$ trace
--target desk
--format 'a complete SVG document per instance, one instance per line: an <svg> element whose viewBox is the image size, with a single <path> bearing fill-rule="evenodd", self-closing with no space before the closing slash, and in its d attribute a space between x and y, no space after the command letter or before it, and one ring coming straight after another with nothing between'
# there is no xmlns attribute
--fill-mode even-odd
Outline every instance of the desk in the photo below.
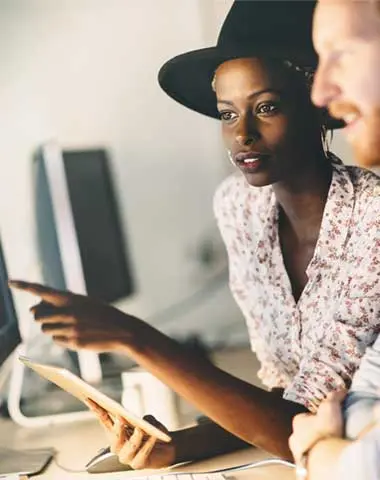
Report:
<svg viewBox="0 0 380 480"><path fill-rule="evenodd" d="M6 447L15 449L47 447L54 447L58 453L56 458L60 465L73 470L82 470L89 459L93 457L96 452L107 444L105 433L96 421L85 421L68 425L60 425L38 429L28 429L16 426L9 420L0 420L0 447ZM181 471L201 471L214 469L256 461L270 457L258 449L253 448L196 463L185 467L177 468ZM75 473L69 473L63 470L53 461L43 474L31 478L38 480L98 479L121 480L132 476L136 476L136 472L132 472L92 475L85 472ZM281 466L268 466L246 471L231 473L234 479L243 480L247 479L290 480L294 479L294 470Z"/></svg>
<svg viewBox="0 0 380 480"><path fill-rule="evenodd" d="M40 428L29 429L18 426L9 420L0 419L0 447L19 449L53 447L58 451L56 458L59 464L73 470L83 470L85 465L96 453L100 449L108 444L105 433L97 421L84 421L70 424L56 425L46 428ZM256 375L258 363L248 348L225 351L218 352L213 356L216 364L227 371L251 383L260 385ZM213 470L230 466L258 461L265 458L269 458L269 455L258 449L252 448L190 465L186 467L181 467L179 471L198 471ZM136 472L92 475L85 472L79 473L69 473L59 468L54 460L43 474L32 478L38 480L69 480L73 479L112 480L127 479L132 476L136 476ZM295 480L294 471L288 467L276 466L268 466L245 471L231 473L231 477L240 480L248 479L253 480ZM194 418L194 411L184 404L181 409L181 417L187 423L187 416Z"/></svg>

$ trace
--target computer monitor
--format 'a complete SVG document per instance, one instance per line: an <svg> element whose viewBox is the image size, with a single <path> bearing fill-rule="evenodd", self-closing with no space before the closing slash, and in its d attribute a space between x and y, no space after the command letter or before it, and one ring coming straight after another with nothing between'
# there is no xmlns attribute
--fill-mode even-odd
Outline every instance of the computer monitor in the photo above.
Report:
<svg viewBox="0 0 380 480"><path fill-rule="evenodd" d="M134 291L131 263L127 255L125 238L122 232L107 154L103 149L73 150L62 150L56 142L49 142L40 148L34 158L34 182L37 235L37 241L41 263L44 283L52 287L88 295L108 302L113 302L131 295ZM99 383L101 379L101 367L99 358L95 353L83 351L78 354L79 369L82 378L93 383Z"/></svg>
<svg viewBox="0 0 380 480"><path fill-rule="evenodd" d="M33 160L37 245L41 264L44 284L60 289L66 289L81 294L87 294L111 302L130 295L134 291L130 263L126 253L125 242L118 213L106 151L100 149L71 151L62 150L56 142L49 142L41 147ZM88 416L88 412L82 412L83 406L70 405L60 408L66 400L58 395L52 408L42 408L42 401L38 401L34 410L26 406L34 403L23 398L25 379L24 366L15 361L13 368L8 399L8 408L13 419L18 423L25 426L37 426L60 422L65 422ZM111 378L109 384L102 382L102 367L100 357L95 353L87 351L68 352L70 358L77 361L80 375L87 381L107 390L107 394L120 393L119 381L116 388Z"/></svg>
<svg viewBox="0 0 380 480"><path fill-rule="evenodd" d="M11 364L7 362L16 347L21 341L17 317L13 300L12 294L8 286L8 278L6 264L0 240L0 394L1 392L1 384L3 383L1 379L5 380L8 373L7 365Z"/></svg>
<svg viewBox="0 0 380 480"><path fill-rule="evenodd" d="M133 277L130 262L126 250L126 241L120 221L108 157L104 149L63 150L56 143L50 142L38 150L34 160L35 182L34 186L38 245L44 281L54 288L84 291L91 296L109 302L113 302L131 295L134 291Z"/></svg>
<svg viewBox="0 0 380 480"><path fill-rule="evenodd" d="M2 385L8 376L12 364L10 361L15 348L21 343L21 338L18 326L18 321L13 300L12 294L8 286L8 275L3 251L0 239L0 395L2 392ZM23 451L13 451L9 449L0 448L0 476L14 474L17 472L26 472L35 473L46 465L53 456L53 450L48 448L44 449Z"/></svg>

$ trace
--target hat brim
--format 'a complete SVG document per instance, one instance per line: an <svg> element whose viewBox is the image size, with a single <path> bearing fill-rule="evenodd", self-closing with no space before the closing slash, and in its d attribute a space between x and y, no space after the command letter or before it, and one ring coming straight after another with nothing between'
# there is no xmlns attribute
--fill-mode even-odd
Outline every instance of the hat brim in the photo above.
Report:
<svg viewBox="0 0 380 480"><path fill-rule="evenodd" d="M300 51L285 44L280 48L272 49L268 48L259 50L251 49L245 49L222 51L218 47L213 47L191 51L177 56L165 63L161 68L158 75L158 80L161 87L169 96L181 104L190 109L215 119L221 119L216 106L216 97L211 85L216 69L224 62L235 58L254 57L260 57L287 60L304 67L316 68L318 60L314 50ZM334 129L341 128L344 123L326 114L325 123L328 129ZM295 52L289 57L289 50Z"/></svg>

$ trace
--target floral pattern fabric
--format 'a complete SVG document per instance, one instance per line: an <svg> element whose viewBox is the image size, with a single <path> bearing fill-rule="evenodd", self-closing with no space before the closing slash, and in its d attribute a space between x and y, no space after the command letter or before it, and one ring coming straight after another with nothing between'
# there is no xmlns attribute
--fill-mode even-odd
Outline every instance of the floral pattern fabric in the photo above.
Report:
<svg viewBox="0 0 380 480"><path fill-rule="evenodd" d="M278 207L272 186L257 188L250 187L241 174L228 177L217 190L214 200L215 215L228 252L231 291L246 320L252 348L262 365L258 375L267 388L284 388L284 398L304 405L314 412L328 392L343 386L348 387L367 346L373 343L380 329L380 178L368 171L344 165L333 156L333 174L314 255L306 271L308 281L299 299L296 303L284 263L278 233Z"/></svg>

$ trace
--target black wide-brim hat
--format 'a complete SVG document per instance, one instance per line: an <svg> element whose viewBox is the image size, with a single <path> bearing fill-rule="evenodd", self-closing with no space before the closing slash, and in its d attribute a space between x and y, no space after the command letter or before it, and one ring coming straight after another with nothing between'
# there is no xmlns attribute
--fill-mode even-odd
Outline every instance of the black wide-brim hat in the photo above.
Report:
<svg viewBox="0 0 380 480"><path fill-rule="evenodd" d="M223 62L236 58L252 57L271 58L290 62L300 67L315 70L318 62L318 58L312 43L312 19L316 2L312 0L235 0L222 26L216 46L192 51L176 56L165 63L159 71L158 80L161 87L168 95L181 104L195 111L213 118L220 118L216 104L216 97L211 85L216 70ZM339 128L343 123L328 116L325 121L327 128Z"/></svg>

